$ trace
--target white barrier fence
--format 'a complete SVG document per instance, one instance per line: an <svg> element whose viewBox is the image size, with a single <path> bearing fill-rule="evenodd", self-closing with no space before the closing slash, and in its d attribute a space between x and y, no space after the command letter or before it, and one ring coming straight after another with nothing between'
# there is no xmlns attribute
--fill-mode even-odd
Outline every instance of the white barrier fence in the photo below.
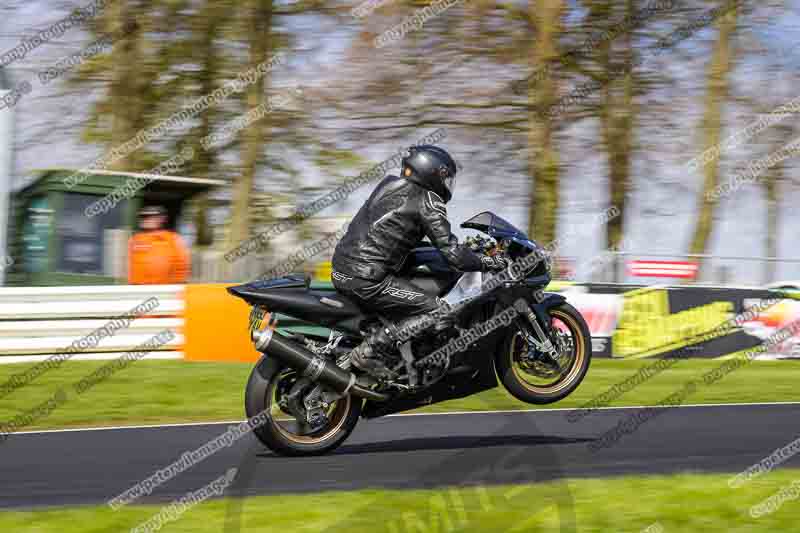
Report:
<svg viewBox="0 0 800 533"><path fill-rule="evenodd" d="M161 346L146 358L182 358L180 349L183 344L184 306L183 285L157 285L152 286L100 286L0 288L0 363L40 360L67 348L74 342L105 326L113 319L130 313L149 299L155 299L152 309L133 319L127 327L101 339L95 344L71 357L78 360L114 358L124 352L132 350L166 328L174 334L173 340Z"/></svg>

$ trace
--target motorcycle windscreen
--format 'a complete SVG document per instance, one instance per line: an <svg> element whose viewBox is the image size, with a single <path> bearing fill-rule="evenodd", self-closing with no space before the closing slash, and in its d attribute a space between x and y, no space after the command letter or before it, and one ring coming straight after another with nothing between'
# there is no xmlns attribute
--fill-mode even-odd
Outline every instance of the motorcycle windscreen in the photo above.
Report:
<svg viewBox="0 0 800 533"><path fill-rule="evenodd" d="M461 224L461 227L467 229L473 229L487 234L495 238L507 238L515 236L527 238L523 232L501 217L489 211L486 211L474 216Z"/></svg>

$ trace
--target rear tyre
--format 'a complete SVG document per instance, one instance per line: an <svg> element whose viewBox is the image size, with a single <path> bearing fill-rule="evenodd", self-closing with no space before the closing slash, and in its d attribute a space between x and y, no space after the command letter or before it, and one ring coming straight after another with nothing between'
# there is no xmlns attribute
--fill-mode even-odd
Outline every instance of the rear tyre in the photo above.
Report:
<svg viewBox="0 0 800 533"><path fill-rule="evenodd" d="M547 404L556 402L568 396L579 386L589 368L591 357L591 338L589 329L580 312L566 302L550 309L549 313L559 340L559 355L556 362L547 361L543 362L535 352L531 350L521 331L515 331L507 337L495 359L497 373L505 388L516 398L524 402L534 404Z"/></svg>
<svg viewBox="0 0 800 533"><path fill-rule="evenodd" d="M346 440L357 424L362 408L362 399L349 395L336 401L327 409L328 421L325 425L311 432L307 431L297 421L280 403L287 390L299 378L294 370L274 359L263 356L253 369L247 384L245 398L245 407L248 418L252 418L264 411L267 415L267 422L253 430L258 439L275 453L288 456L305 456L325 454L335 449Z"/></svg>

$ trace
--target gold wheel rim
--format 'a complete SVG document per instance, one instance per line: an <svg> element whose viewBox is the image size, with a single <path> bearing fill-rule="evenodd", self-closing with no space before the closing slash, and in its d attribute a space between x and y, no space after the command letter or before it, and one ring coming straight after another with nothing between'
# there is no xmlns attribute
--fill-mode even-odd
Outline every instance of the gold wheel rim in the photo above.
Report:
<svg viewBox="0 0 800 533"><path fill-rule="evenodd" d="M343 426L350 408L351 396L348 395L343 398L332 403L327 411L329 423L325 426L331 428L320 430L311 435L299 435L288 430L282 426L274 414L276 412L282 415L281 420L292 421L296 422L296 418L290 415L285 414L281 408L275 401L275 396L277 391L277 387L280 377L276 377L270 384L265 406L270 414L270 422L278 431L282 436L296 443L303 444L319 444L333 437ZM321 435L317 434L321 431L325 431Z"/></svg>
<svg viewBox="0 0 800 533"><path fill-rule="evenodd" d="M574 355L569 372L554 384L549 386L537 386L527 381L524 376L526 372L519 368L515 360L517 342L524 341L520 332L516 332L512 340L508 355L511 369L517 380L525 389L538 394L551 394L559 392L570 385L578 375L586 357L584 337L577 320L569 314L559 310L552 310L551 316L561 321L568 329L572 335Z"/></svg>

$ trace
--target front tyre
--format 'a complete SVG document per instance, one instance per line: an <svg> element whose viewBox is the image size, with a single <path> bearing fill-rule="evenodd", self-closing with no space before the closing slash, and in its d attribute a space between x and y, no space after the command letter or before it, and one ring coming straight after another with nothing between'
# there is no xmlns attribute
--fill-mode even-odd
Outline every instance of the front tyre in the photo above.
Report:
<svg viewBox="0 0 800 533"><path fill-rule="evenodd" d="M549 310L559 355L554 359L539 352L526 341L526 335L518 330L507 336L495 360L497 373L505 388L516 398L524 402L534 404L547 404L559 401L573 392L582 381L589 367L591 358L591 337L589 329L581 314L569 304L563 303Z"/></svg>
<svg viewBox="0 0 800 533"><path fill-rule="evenodd" d="M287 410L285 398L301 378L295 370L274 359L263 356L253 369L247 384L245 398L245 407L248 420L263 412L267 413L267 422L253 430L259 440L277 454L289 456L299 456L320 455L331 451L343 443L354 429L360 416L363 402L360 398L349 395L334 402L326 409L327 421L322 427L313 429L301 423Z"/></svg>

